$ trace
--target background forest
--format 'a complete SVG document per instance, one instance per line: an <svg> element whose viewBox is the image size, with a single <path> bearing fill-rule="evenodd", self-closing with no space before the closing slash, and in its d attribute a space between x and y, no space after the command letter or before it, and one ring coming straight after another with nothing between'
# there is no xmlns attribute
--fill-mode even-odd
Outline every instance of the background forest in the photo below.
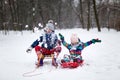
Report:
<svg viewBox="0 0 120 80"><path fill-rule="evenodd" d="M101 31L101 28L105 28L104 27L108 28L108 30L112 28L118 31L120 31L120 0L0 0L0 30L8 31L11 30L19 30L21 31L27 29L27 30L31 30L35 27L37 27L41 29L40 24L42 24L44 28L46 22L50 19L54 20L56 23L56 28L60 29L71 28L81 28L89 30L91 28L97 27L98 31Z"/></svg>

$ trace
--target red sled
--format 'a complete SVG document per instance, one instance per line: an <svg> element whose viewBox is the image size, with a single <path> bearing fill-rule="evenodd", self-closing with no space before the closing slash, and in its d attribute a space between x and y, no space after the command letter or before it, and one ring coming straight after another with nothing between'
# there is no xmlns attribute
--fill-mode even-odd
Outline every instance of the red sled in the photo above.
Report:
<svg viewBox="0 0 120 80"><path fill-rule="evenodd" d="M81 63L73 62L65 62L61 64L62 68L77 68L79 66L83 64L83 60Z"/></svg>

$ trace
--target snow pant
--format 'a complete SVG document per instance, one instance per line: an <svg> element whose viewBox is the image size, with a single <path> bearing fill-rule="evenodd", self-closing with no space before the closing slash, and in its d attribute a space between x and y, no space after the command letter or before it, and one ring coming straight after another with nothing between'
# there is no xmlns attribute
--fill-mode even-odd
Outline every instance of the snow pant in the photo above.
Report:
<svg viewBox="0 0 120 80"><path fill-rule="evenodd" d="M40 46L36 46L35 49L38 59L39 64L42 65L43 65L43 60L46 55L51 55L52 59L52 64L55 65L56 65L56 57L53 55L56 53L60 53L61 51L61 47L57 47L53 49L50 50L46 48L44 48Z"/></svg>
<svg viewBox="0 0 120 80"><path fill-rule="evenodd" d="M78 55L75 54L73 55L64 55L64 57L61 61L61 66L64 68L75 68L83 64L83 61L82 56L77 54Z"/></svg>
<svg viewBox="0 0 120 80"><path fill-rule="evenodd" d="M68 62L72 62L70 61L80 63L84 62L83 61L82 56L77 54L70 54L72 55L68 55L64 56L64 57L61 61L61 63Z"/></svg>

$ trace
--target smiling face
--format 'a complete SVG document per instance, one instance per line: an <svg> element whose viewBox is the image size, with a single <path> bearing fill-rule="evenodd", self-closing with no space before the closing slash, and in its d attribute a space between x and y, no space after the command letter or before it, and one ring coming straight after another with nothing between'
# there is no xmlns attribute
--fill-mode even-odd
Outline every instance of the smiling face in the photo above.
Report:
<svg viewBox="0 0 120 80"><path fill-rule="evenodd" d="M47 33L51 33L53 31L51 29L47 28L46 31Z"/></svg>
<svg viewBox="0 0 120 80"><path fill-rule="evenodd" d="M51 33L53 31L47 27L43 30L47 33Z"/></svg>
<svg viewBox="0 0 120 80"><path fill-rule="evenodd" d="M70 40L71 40L71 44L74 45L79 43L79 39L76 34L72 34Z"/></svg>

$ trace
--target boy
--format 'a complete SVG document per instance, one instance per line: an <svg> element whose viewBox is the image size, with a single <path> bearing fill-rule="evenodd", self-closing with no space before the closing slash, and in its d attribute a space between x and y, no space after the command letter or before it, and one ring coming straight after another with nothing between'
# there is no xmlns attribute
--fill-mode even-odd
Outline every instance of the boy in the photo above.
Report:
<svg viewBox="0 0 120 80"><path fill-rule="evenodd" d="M26 51L27 52L31 51L34 47L35 49L35 51L37 55L38 60L37 58L37 62L38 61L36 65L38 66L36 67L43 66L43 60L46 55L51 55L52 57L52 65L56 67L58 66L57 61L56 63L56 59L58 55L61 51L60 41L58 39L57 35L55 34L53 20L49 20L47 24L46 25L45 30L44 28L44 33L42 34L43 35L38 38L40 39L35 40L31 45ZM39 45L40 42L41 44L41 46L37 46Z"/></svg>

